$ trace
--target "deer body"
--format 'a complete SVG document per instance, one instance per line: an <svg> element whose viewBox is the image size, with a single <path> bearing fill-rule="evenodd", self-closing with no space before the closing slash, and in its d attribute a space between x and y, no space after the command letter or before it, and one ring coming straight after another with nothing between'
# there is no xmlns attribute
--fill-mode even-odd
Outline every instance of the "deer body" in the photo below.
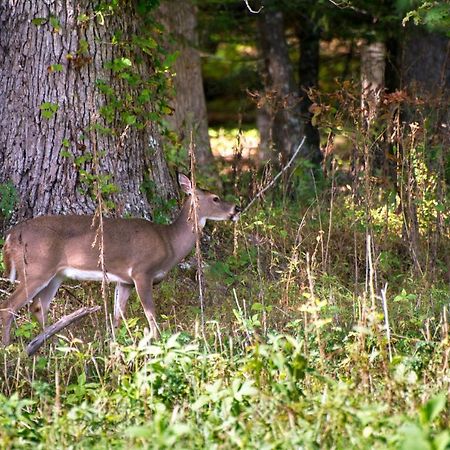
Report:
<svg viewBox="0 0 450 450"><path fill-rule="evenodd" d="M3 325L3 344L9 344L11 323L18 309L32 301L31 310L44 329L49 306L64 278L99 281L105 277L107 282L116 282L114 309L114 324L118 327L132 288L136 288L153 336L157 336L158 332L152 295L152 286L162 280L173 267L189 254L196 242L196 231L192 211L194 194L188 177L180 174L179 181L183 191L189 195L175 221L170 225L158 225L142 219L103 219L103 253L99 246L98 226L93 225L93 216L42 216L27 221L13 228L7 236L4 247L4 261L11 278L17 277L20 283L15 291L0 309L0 318ZM239 209L233 204L222 201L216 195L196 189L198 225L203 227L207 219L218 220L237 220ZM103 265L99 262L102 256Z"/></svg>

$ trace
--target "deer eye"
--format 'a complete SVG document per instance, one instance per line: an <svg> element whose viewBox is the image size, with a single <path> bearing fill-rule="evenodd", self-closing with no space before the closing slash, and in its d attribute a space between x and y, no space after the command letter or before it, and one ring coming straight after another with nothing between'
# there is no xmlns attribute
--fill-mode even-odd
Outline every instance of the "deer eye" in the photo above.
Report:
<svg viewBox="0 0 450 450"><path fill-rule="evenodd" d="M213 201L217 203L220 201L219 197L215 196L214 198L213 196Z"/></svg>

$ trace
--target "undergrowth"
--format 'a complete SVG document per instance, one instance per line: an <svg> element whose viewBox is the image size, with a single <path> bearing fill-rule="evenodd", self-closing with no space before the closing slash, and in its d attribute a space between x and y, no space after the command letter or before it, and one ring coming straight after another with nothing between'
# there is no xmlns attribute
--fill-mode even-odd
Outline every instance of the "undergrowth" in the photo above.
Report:
<svg viewBox="0 0 450 450"><path fill-rule="evenodd" d="M398 249L405 245L393 233L386 237L382 229L371 236L373 256L367 259L367 230L355 223L354 214L345 209L345 198L335 198L331 227L329 210L316 197L311 204L300 208L288 199L281 202L274 197L265 199L272 207L259 207L234 227L220 226L209 230L205 248L206 308L205 327L202 331L194 269L177 268L155 293L163 334L161 341L152 342L146 337L138 300L132 302L128 321L112 336L102 317L90 317L49 344L35 358L24 357L24 346L38 330L25 313L16 331L16 344L1 351L0 447L5 448L313 448L364 448L444 449L450 447L448 396L449 389L447 304L450 292L439 276L418 278ZM95 303L100 296L97 288L72 285L60 294L53 318L73 308L76 301Z"/></svg>
<svg viewBox="0 0 450 450"><path fill-rule="evenodd" d="M368 127L354 126L360 116L358 97L349 95L347 87L328 99L335 107L314 103L314 120L328 128L321 173L301 161L235 225L208 225L203 241L204 314L200 306L194 257L173 271L154 293L163 338L149 342L138 298L130 302L127 321L115 333L110 327L111 320L99 314L88 317L45 345L33 359L24 356L24 346L39 330L24 312L17 321L14 345L0 351L0 448L189 448L322 449L450 449L450 411L448 404L450 388L448 307L450 298L449 245L450 206L447 191L448 155L437 131L427 124L421 102L415 105L418 122L399 126L400 103L412 101L400 93L385 99L383 106L392 117L387 127L385 117ZM232 159L223 165L221 172L226 198L251 199L274 174L267 166L262 173L249 171L238 144ZM51 321L81 305L101 303L98 286L71 284L60 290ZM337 142L345 142L352 152L351 157L338 153ZM374 155L384 151L391 154L382 168ZM1 294L6 296L13 288L3 281Z"/></svg>

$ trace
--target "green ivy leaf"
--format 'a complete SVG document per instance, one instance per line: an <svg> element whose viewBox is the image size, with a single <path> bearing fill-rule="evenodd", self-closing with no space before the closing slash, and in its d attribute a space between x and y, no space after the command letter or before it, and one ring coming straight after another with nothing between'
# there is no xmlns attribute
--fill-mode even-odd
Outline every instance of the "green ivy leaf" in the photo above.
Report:
<svg viewBox="0 0 450 450"><path fill-rule="evenodd" d="M40 106L41 113L44 118L49 119L50 119L55 115L59 108L59 105L54 103L48 102L43 102Z"/></svg>
<svg viewBox="0 0 450 450"><path fill-rule="evenodd" d="M31 21L33 25L40 26L46 23L49 20L46 18L41 17L37 17L33 19Z"/></svg>

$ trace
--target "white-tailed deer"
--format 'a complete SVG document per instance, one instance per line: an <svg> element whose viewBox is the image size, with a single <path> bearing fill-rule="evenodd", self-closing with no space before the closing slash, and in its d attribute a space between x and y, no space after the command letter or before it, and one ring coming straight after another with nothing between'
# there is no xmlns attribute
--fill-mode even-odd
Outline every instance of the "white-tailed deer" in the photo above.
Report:
<svg viewBox="0 0 450 450"><path fill-rule="evenodd" d="M3 344L9 345L11 324L18 310L32 300L31 310L44 329L50 304L64 278L80 280L102 280L105 276L107 281L116 283L114 307L114 325L118 326L123 315L132 287L136 288L149 324L151 336L157 337L158 333L152 291L153 285L159 283L175 265L188 255L196 241L193 207L197 203L196 213L198 226L202 228L207 220L237 220L240 209L232 203L222 201L217 195L198 189L194 192L189 178L180 173L178 180L182 189L188 196L177 219L170 225L157 225L143 219L116 219L104 218L103 223L103 271L99 262L100 258L99 246L95 245L97 229L93 224L93 216L42 216L24 222L11 229L7 235L3 251L6 269L11 280L19 279L20 284L0 309L0 320L3 325Z"/></svg>

